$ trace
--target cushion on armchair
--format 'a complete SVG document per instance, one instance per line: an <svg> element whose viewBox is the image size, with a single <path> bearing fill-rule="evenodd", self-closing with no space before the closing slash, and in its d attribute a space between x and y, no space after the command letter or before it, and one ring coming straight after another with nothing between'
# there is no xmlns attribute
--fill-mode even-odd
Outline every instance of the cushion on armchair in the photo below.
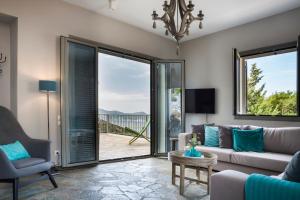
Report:
<svg viewBox="0 0 300 200"><path fill-rule="evenodd" d="M15 142L15 143L3 145L0 145L0 149L5 153L8 159L12 161L17 160L28 158L30 158L30 156L29 154L23 145L18 141Z"/></svg>
<svg viewBox="0 0 300 200"><path fill-rule="evenodd" d="M257 174L253 174L251 175L250 175L246 182L245 187L245 192L246 200L299 200L300 198L300 184L298 183L283 180L263 175Z"/></svg>
<svg viewBox="0 0 300 200"><path fill-rule="evenodd" d="M15 168L18 169L29 167L43 163L47 162L46 161L45 159L37 158L28 158L19 160L12 161L12 162Z"/></svg>

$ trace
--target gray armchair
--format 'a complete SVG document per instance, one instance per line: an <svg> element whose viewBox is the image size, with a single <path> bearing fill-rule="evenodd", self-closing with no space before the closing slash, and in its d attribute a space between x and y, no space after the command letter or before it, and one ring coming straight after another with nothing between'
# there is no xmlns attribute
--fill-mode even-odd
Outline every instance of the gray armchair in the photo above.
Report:
<svg viewBox="0 0 300 200"><path fill-rule="evenodd" d="M49 179L55 188L57 188L57 185L53 177L50 172L50 169L52 165L50 161L50 141L42 140L32 139L28 137L18 122L10 111L4 107L0 106L0 144L7 144L12 143L18 140L22 143L27 150L31 156L31 158L12 161L8 160L6 154L0 149L0 182L5 182L12 183L13 187L13 199L16 200L18 199L18 190L20 186L19 182L19 178L39 173L42 175L48 176Z"/></svg>

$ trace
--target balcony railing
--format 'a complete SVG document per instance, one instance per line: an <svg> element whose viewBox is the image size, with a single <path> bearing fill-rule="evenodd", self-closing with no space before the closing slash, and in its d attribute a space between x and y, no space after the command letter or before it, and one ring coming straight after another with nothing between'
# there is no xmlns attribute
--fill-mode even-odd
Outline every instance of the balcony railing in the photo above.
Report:
<svg viewBox="0 0 300 200"><path fill-rule="evenodd" d="M98 117L99 132L102 133L111 133L125 135L129 135L131 134L125 132L125 127L127 127L136 131L140 131L145 125L150 117L150 115L117 115L103 114L99 114ZM149 126L145 133L148 136L150 136L150 126Z"/></svg>

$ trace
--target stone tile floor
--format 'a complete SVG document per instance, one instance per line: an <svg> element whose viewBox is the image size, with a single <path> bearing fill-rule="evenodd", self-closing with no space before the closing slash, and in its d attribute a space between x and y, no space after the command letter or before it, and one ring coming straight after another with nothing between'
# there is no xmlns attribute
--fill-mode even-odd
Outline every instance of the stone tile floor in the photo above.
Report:
<svg viewBox="0 0 300 200"><path fill-rule="evenodd" d="M115 163L102 164L92 167L61 171L61 174L55 177L60 188L54 190L48 179L20 189L20 199L33 200L96 200L100 199L107 200L156 200L160 199L165 200L173 200L177 199L182 200L209 200L209 196L206 193L206 186L193 183L186 182L185 195L180 197L178 187L171 184L171 163L165 159L152 158L144 159ZM11 194L11 189L6 185L0 184L0 199L5 200L12 199ZM187 170L187 175L194 176L196 172ZM207 178L203 173L201 178ZM179 179L175 184L179 185Z"/></svg>

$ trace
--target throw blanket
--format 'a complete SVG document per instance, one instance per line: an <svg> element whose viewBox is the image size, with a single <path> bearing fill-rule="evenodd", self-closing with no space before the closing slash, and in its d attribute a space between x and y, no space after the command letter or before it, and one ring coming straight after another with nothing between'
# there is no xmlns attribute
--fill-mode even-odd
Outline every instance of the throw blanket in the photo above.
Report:
<svg viewBox="0 0 300 200"><path fill-rule="evenodd" d="M246 200L300 200L300 183L292 182L274 178L263 175L255 174L251 174L253 175L250 175L246 182L245 186Z"/></svg>

